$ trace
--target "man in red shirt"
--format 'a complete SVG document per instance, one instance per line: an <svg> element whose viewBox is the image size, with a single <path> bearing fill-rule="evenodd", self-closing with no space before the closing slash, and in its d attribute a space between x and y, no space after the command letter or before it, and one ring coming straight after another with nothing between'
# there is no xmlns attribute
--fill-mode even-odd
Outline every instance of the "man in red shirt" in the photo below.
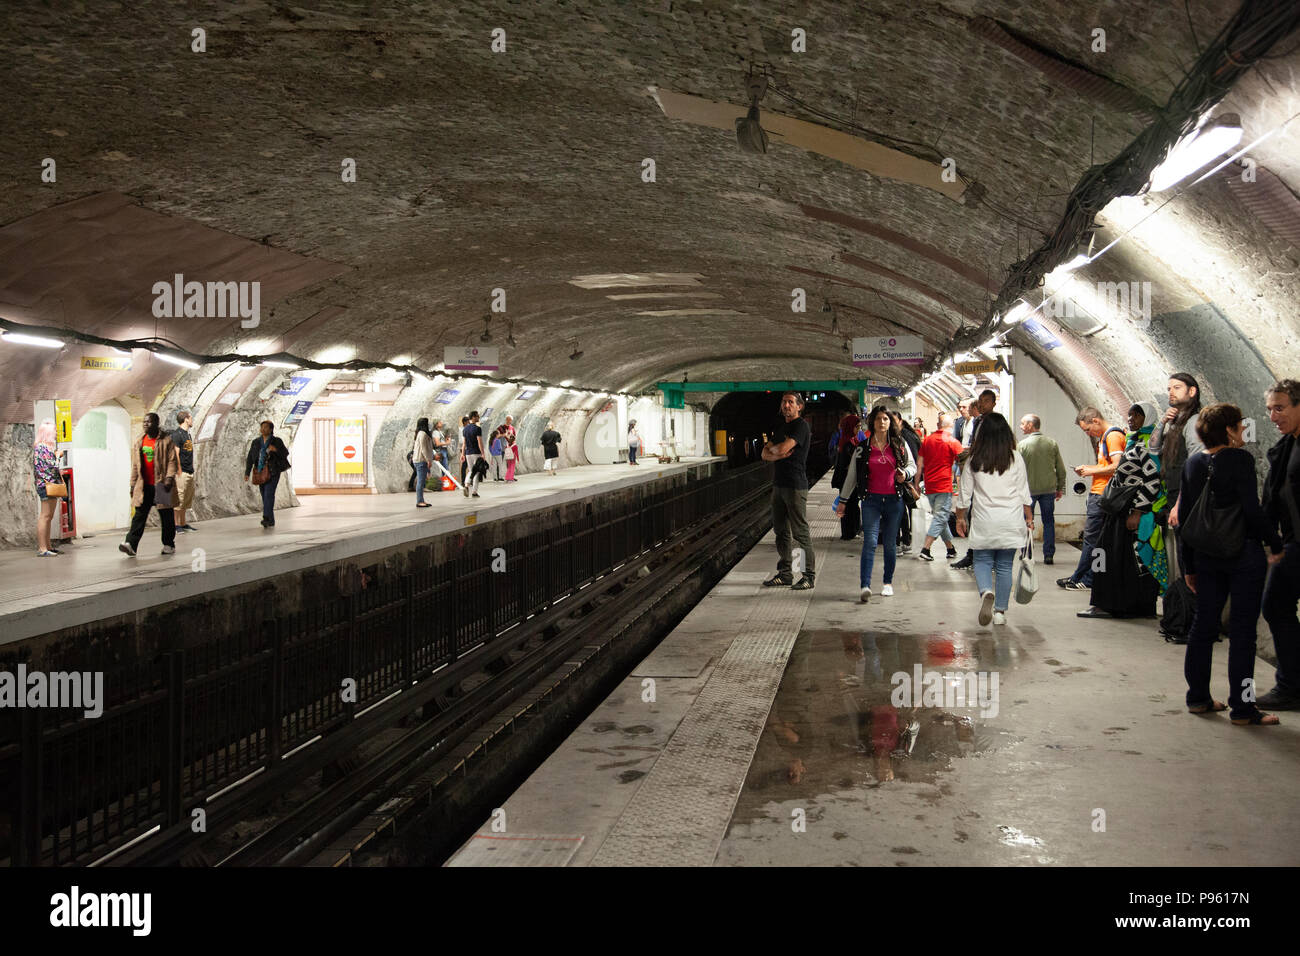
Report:
<svg viewBox="0 0 1300 956"><path fill-rule="evenodd" d="M174 554L175 548L174 493L176 489L176 477L181 470L178 452L170 436L160 429L160 419L156 413L150 412L144 417L145 432L134 445L130 480L134 512L130 528L125 541L119 546L119 550L131 557L135 558L151 508L157 507L162 529L163 554Z"/></svg>
<svg viewBox="0 0 1300 956"><path fill-rule="evenodd" d="M952 417L946 413L940 413L937 428L922 441L919 455L923 476L923 489L931 506L932 518L925 541L918 558L925 561L934 561L929 549L936 538L941 536L946 546L948 559L956 558L956 553L948 523L952 505L954 462L963 449L961 444L952 437Z"/></svg>

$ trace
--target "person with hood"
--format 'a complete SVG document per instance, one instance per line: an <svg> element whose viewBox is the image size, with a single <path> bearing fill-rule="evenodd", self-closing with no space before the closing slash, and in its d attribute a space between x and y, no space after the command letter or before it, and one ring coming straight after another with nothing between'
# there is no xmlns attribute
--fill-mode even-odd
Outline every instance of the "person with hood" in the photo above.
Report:
<svg viewBox="0 0 1300 956"><path fill-rule="evenodd" d="M1105 559L1094 573L1090 607L1076 615L1085 618L1151 617L1155 615L1157 597L1163 593L1169 582L1169 569L1160 522L1167 506L1166 491L1161 476L1161 458L1148 447L1160 414L1154 404L1146 402L1132 405L1127 416L1128 430L1124 452L1100 502L1105 516L1097 543Z"/></svg>
<svg viewBox="0 0 1300 956"><path fill-rule="evenodd" d="M136 556L136 550L141 540L151 508L157 507L162 531L162 554L175 554L175 529L173 498L180 469L179 454L169 434L162 432L159 415L151 411L144 418L145 432L133 445L130 480L134 513L129 531L119 550L131 557Z"/></svg>

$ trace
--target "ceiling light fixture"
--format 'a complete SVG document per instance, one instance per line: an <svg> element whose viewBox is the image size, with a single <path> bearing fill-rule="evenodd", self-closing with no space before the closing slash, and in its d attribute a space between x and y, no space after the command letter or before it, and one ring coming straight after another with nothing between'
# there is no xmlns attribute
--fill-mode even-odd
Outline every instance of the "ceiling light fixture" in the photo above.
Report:
<svg viewBox="0 0 1300 956"><path fill-rule="evenodd" d="M569 355L570 360L575 360L583 356L584 352L579 347L578 340L570 340L573 345L573 352Z"/></svg>
<svg viewBox="0 0 1300 956"><path fill-rule="evenodd" d="M1228 112L1214 121L1204 122L1194 131L1174 145L1166 158L1151 174L1149 192L1156 193L1169 189L1206 165L1212 160L1236 147L1242 139L1243 133L1239 115Z"/></svg>
<svg viewBox="0 0 1300 956"><path fill-rule="evenodd" d="M300 366L294 363L287 362L276 360L263 360L260 364L265 367L297 370Z"/></svg>
<svg viewBox="0 0 1300 956"><path fill-rule="evenodd" d="M200 367L199 363L193 361L178 355L162 351L154 351L153 355L163 361L179 366L190 369L196 369Z"/></svg>
<svg viewBox="0 0 1300 956"><path fill-rule="evenodd" d="M488 314L484 316L484 329L480 337L480 341L485 343L493 341L490 329L491 316Z"/></svg>
<svg viewBox="0 0 1300 956"><path fill-rule="evenodd" d="M2 331L0 337L5 341L13 344L49 348L62 348L65 343L60 340L48 337Z"/></svg>
<svg viewBox="0 0 1300 956"><path fill-rule="evenodd" d="M1007 325L1017 325L1024 321L1035 309L1025 299L1021 298L1015 302L1002 319L1003 323Z"/></svg>

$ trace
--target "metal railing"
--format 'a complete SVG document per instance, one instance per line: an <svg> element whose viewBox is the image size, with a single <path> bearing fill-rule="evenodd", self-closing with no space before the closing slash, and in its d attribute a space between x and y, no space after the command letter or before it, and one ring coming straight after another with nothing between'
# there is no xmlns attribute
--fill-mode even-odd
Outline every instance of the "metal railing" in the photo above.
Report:
<svg viewBox="0 0 1300 956"><path fill-rule="evenodd" d="M105 673L105 710L97 719L64 710L0 710L0 861L15 865L58 865L90 863L157 827L174 827L215 795L262 769L269 769L297 748L348 724L357 713L472 653L490 653L493 638L770 482L769 469L756 465L658 490L636 488L614 500L589 504L587 515L501 544L494 525L464 531L456 553L438 565L375 583L358 592L292 614L264 619L256 633L232 635Z"/></svg>

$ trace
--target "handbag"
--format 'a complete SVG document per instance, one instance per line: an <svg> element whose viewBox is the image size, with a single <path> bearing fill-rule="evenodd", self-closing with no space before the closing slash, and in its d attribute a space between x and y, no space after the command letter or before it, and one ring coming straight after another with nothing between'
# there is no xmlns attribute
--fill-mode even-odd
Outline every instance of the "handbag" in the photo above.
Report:
<svg viewBox="0 0 1300 956"><path fill-rule="evenodd" d="M1038 590L1038 581L1034 564L1032 550L1032 535L1026 527L1026 544L1018 556L1014 579L1014 594L1016 602L1020 604L1029 604Z"/></svg>
<svg viewBox="0 0 1300 956"><path fill-rule="evenodd" d="M154 487L155 491L154 506L159 509L174 508L173 491L166 488L165 480L156 483Z"/></svg>
<svg viewBox="0 0 1300 956"><path fill-rule="evenodd" d="M1141 487L1139 484L1119 485L1112 480L1107 486L1101 498L1098 502L1098 507L1105 513L1109 515L1126 515L1129 510Z"/></svg>
<svg viewBox="0 0 1300 956"><path fill-rule="evenodd" d="M252 483L255 485L262 485L268 483L271 476L269 466L265 466L252 472Z"/></svg>
<svg viewBox="0 0 1300 956"><path fill-rule="evenodd" d="M1245 547L1245 528L1240 503L1235 503L1227 507L1217 507L1213 505L1211 488L1214 471L1213 456L1208 456L1208 476L1200 494L1185 518L1180 516L1179 534L1182 540L1198 552L1221 559L1232 560L1239 556Z"/></svg>
<svg viewBox="0 0 1300 956"><path fill-rule="evenodd" d="M68 496L68 492L66 484L62 483L45 483L45 494L47 498L64 498Z"/></svg>

